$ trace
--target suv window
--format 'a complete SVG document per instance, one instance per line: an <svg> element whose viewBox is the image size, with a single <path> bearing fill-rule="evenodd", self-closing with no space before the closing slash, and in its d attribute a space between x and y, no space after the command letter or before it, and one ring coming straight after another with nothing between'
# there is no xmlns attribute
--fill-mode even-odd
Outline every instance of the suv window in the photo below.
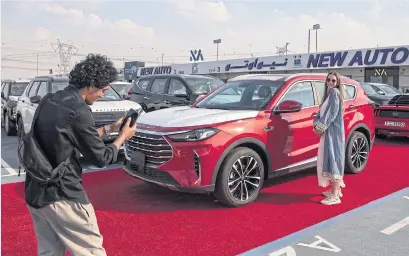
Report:
<svg viewBox="0 0 409 256"><path fill-rule="evenodd" d="M10 95L15 96L21 96L24 92L24 91L28 84L28 82L18 82L11 84L11 88Z"/></svg>
<svg viewBox="0 0 409 256"><path fill-rule="evenodd" d="M137 86L141 88L143 90L147 91L148 86L151 80L152 79L142 79L138 81Z"/></svg>
<svg viewBox="0 0 409 256"><path fill-rule="evenodd" d="M344 84L345 92L346 92L345 99L347 100L352 99L354 98L356 93L356 89L355 86Z"/></svg>
<svg viewBox="0 0 409 256"><path fill-rule="evenodd" d="M151 87L150 91L153 93L165 94L165 89L166 83L168 79L166 78L161 78L159 79L155 79L152 84Z"/></svg>
<svg viewBox="0 0 409 256"><path fill-rule="evenodd" d="M28 96L29 98L36 95L37 89L40 83L41 82L35 81L37 82L34 82L30 89Z"/></svg>
<svg viewBox="0 0 409 256"><path fill-rule="evenodd" d="M41 82L41 85L40 83L39 88L37 92L37 95L43 97L48 93L47 90L47 82Z"/></svg>
<svg viewBox="0 0 409 256"><path fill-rule="evenodd" d="M319 101L318 103L321 104L324 97L325 91L325 82L321 81L314 81L314 85L316 90Z"/></svg>
<svg viewBox="0 0 409 256"><path fill-rule="evenodd" d="M292 100L297 101L301 103L303 108L314 106L315 106L315 103L314 94L311 82L299 82L291 87L287 92L283 98L282 101L287 100Z"/></svg>
<svg viewBox="0 0 409 256"><path fill-rule="evenodd" d="M3 90L4 96L5 97L7 97L9 95L9 91L10 83L5 83Z"/></svg>
<svg viewBox="0 0 409 256"><path fill-rule="evenodd" d="M69 84L68 80L67 82L53 82L52 85L51 89L51 93L54 93L60 90L62 90L68 86Z"/></svg>
<svg viewBox="0 0 409 256"><path fill-rule="evenodd" d="M186 93L186 89L185 87L181 81L177 79L171 79L169 87L168 92L169 95L173 95L176 91L185 91Z"/></svg>
<svg viewBox="0 0 409 256"><path fill-rule="evenodd" d="M283 81L255 80L241 80L237 81L230 81L220 88L207 96L207 97L198 103L195 107L199 108L216 109L239 110L263 110L274 96L278 90L284 83Z"/></svg>

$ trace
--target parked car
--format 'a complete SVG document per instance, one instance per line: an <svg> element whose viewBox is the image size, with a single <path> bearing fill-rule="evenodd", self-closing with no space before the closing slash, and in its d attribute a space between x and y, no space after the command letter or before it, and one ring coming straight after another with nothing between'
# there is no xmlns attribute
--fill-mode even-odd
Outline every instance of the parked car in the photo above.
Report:
<svg viewBox="0 0 409 256"><path fill-rule="evenodd" d="M384 94L380 94L371 84L372 83L361 83L360 85L365 92L368 98L372 100L377 106L385 104L394 96Z"/></svg>
<svg viewBox="0 0 409 256"><path fill-rule="evenodd" d="M317 114L324 95L326 74L307 74L241 76L234 78L191 106L183 106L159 110L142 116L137 120L138 130L134 137L125 143L125 172L136 178L175 190L197 193L211 193L221 202L230 206L239 206L248 204L256 199L265 180L316 166L319 138L313 131L313 118ZM374 112L371 102L365 95L358 82L342 76L342 83L345 88L346 172L353 173L361 173L366 166L375 135Z"/></svg>
<svg viewBox="0 0 409 256"><path fill-rule="evenodd" d="M1 82L1 120L2 128L4 125L5 131L7 136L15 135L17 131L16 126L16 110L18 98L22 95L30 80L5 80Z"/></svg>
<svg viewBox="0 0 409 256"><path fill-rule="evenodd" d="M69 85L69 80L67 76L51 75L49 76L42 76L34 78L27 87L24 93L19 99L17 106L17 115L18 131L21 132L20 135L24 135L30 130L35 111L42 97L49 93L54 93L65 88ZM119 118L125 115L130 108L141 109L140 105L134 102L123 99L115 90L108 86L104 92L104 97L97 100L91 107L93 117L97 128L114 122ZM117 139L118 133L112 133L103 136L102 138L105 143L109 143Z"/></svg>
<svg viewBox="0 0 409 256"><path fill-rule="evenodd" d="M377 94L384 95L392 97L391 98L397 95L399 95L404 94L396 88L392 86L386 85L388 84L374 83L368 83L379 93Z"/></svg>
<svg viewBox="0 0 409 256"><path fill-rule="evenodd" d="M409 136L409 94L403 94L401 95L396 95L386 104L378 107L375 112L375 120L376 136L379 138L385 138L389 135L398 136Z"/></svg>
<svg viewBox="0 0 409 256"><path fill-rule="evenodd" d="M132 83L117 81L112 83L111 82L110 86L123 97L124 96L125 96L124 99L129 99L128 93L129 89L134 85Z"/></svg>
<svg viewBox="0 0 409 256"><path fill-rule="evenodd" d="M165 108L190 105L195 102L200 95L206 94L223 84L223 81L213 77L198 75L149 75L138 78L133 86L129 90L128 94L131 100L137 102L141 105L145 112L148 112Z"/></svg>

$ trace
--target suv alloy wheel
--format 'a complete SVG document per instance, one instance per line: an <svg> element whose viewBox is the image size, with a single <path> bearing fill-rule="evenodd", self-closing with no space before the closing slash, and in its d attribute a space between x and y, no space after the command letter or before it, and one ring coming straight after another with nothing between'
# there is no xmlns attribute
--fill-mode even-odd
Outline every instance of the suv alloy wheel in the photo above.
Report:
<svg viewBox="0 0 409 256"><path fill-rule="evenodd" d="M236 207L248 204L254 201L258 196L263 185L264 177L264 165L262 160L258 154L252 149L243 147L235 148L227 155L221 168L219 171L216 186L215 196L220 202L229 206Z"/></svg>
<svg viewBox="0 0 409 256"><path fill-rule="evenodd" d="M354 131L351 136L348 142L346 150L346 157L345 161L346 167L346 172L348 173L357 174L361 172L365 168L368 161L369 153L369 145L368 141L366 137L362 132Z"/></svg>

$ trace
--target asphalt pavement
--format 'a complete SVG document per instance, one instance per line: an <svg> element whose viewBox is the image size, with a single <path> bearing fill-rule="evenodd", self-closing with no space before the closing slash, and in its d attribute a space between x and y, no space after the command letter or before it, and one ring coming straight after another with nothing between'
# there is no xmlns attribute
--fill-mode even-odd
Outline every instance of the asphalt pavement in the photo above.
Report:
<svg viewBox="0 0 409 256"><path fill-rule="evenodd" d="M329 255L352 256L409 256L409 187L393 194L318 224L262 246L242 254L239 256L259 256L263 255L270 256L325 256Z"/></svg>
<svg viewBox="0 0 409 256"><path fill-rule="evenodd" d="M17 154L18 145L18 141L16 136L7 136L3 128L1 128L1 176L2 184L12 183L13 182L24 181L25 177L25 173L23 168L21 169L20 176L18 176L19 166L19 162ZM93 167L90 163L83 159L81 163L84 169L83 172L99 171L113 169L117 168L121 168L121 164L113 164L101 169L102 168ZM123 161L122 156L118 159L119 163Z"/></svg>

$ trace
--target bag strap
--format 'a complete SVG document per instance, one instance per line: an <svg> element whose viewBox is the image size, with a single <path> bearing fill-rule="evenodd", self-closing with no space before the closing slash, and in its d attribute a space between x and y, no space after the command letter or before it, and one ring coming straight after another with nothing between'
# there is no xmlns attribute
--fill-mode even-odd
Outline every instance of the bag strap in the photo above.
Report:
<svg viewBox="0 0 409 256"><path fill-rule="evenodd" d="M37 120L39 114L41 110L43 105L44 105L44 101L50 96L51 96L51 93L47 94L43 97L38 106L35 112L32 122L31 130L34 131L33 129Z"/></svg>

